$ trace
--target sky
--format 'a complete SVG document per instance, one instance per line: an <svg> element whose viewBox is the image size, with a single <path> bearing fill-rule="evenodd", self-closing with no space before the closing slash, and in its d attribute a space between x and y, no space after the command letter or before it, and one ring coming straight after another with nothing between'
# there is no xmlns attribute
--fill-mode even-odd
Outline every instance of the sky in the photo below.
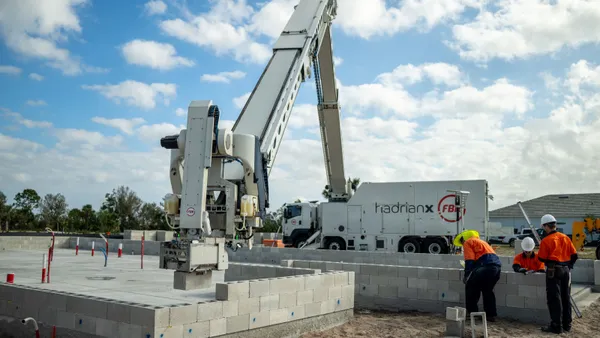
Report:
<svg viewBox="0 0 600 338"><path fill-rule="evenodd" d="M338 0L338 14L333 23L333 43L341 109L346 175L370 182L471 179L488 179L493 209L547 194L599 192L600 106L600 3L596 0ZM169 192L169 151L160 147L159 139L185 128L187 107L192 100L211 100L220 108L223 125L232 125L272 55L272 47L299 0L118 1L64 0L11 0L0 3L0 189L10 199L25 188L36 189L40 195L62 193L71 207L100 206L105 194L120 185L130 186L143 200L158 202ZM320 199L326 180L317 114L314 78L302 85L270 178L272 208L297 199Z"/></svg>

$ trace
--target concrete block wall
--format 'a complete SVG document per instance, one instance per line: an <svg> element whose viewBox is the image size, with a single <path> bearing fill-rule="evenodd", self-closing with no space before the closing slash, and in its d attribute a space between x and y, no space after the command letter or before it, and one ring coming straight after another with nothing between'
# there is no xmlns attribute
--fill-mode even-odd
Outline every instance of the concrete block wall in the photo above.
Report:
<svg viewBox="0 0 600 338"><path fill-rule="evenodd" d="M241 263L235 263L229 262L227 271L225 270L224 278L225 282L253 279L285 277L291 276L313 274L322 272L318 269L310 269L290 267L259 264Z"/></svg>
<svg viewBox="0 0 600 338"><path fill-rule="evenodd" d="M446 307L465 306L465 286L462 281L463 275L463 269L373 264L347 263L320 261L283 260L280 265L307 268L318 268L324 271L353 271L355 275L355 306L377 310L416 310L428 312L444 312ZM542 324L546 323L548 319L545 291L545 274L524 275L511 272L502 272L500 279L495 288L498 314L501 317ZM482 298L479 303L482 312Z"/></svg>
<svg viewBox="0 0 600 338"><path fill-rule="evenodd" d="M0 251L7 250L34 250L47 251L51 244L52 240L51 234L47 236L0 236ZM69 248L70 237L55 237L55 249L64 249Z"/></svg>
<svg viewBox="0 0 600 338"><path fill-rule="evenodd" d="M354 272L337 271L322 273L273 278L257 279L216 284L216 299L222 302L222 314L227 334L314 317L323 316L335 312L354 309Z"/></svg>
<svg viewBox="0 0 600 338"><path fill-rule="evenodd" d="M140 230L125 230L123 235L124 239L129 240L141 240L143 234L145 234L145 241L156 241L157 239L157 231L151 230L144 231Z"/></svg>
<svg viewBox="0 0 600 338"><path fill-rule="evenodd" d="M255 247L251 250L244 248L240 249L235 252L229 252L229 260L235 262L247 262L267 264L278 264L283 260L305 260L360 263L371 264L383 264L403 266L422 266L444 268L460 268L460 260L464 259L462 255L441 255L375 252L361 251L347 251L315 250L288 248ZM594 277L593 260L579 259L572 273L572 283L587 284L594 284ZM512 264L514 256L499 256L502 263L502 271L512 272Z"/></svg>
<svg viewBox="0 0 600 338"><path fill-rule="evenodd" d="M185 337L214 337L314 317L318 317L341 311L352 310L354 302L354 274L346 272L330 272L324 273L242 281L216 284L216 300L197 303L182 303L169 306L156 306L81 295L13 284L0 283L0 315L20 319L33 316L40 324L51 325L76 332L105 337L150 338Z"/></svg>
<svg viewBox="0 0 600 338"><path fill-rule="evenodd" d="M138 255L141 253L141 240L112 239L108 239L109 245L109 252L118 252L118 246L121 242L123 245L123 255L129 255L133 254ZM105 241L101 238L89 238L79 237L79 251L90 251L91 249L92 242L95 242L95 248L98 252L101 247L105 247ZM160 251L160 242L154 241L148 241L144 240L144 255L159 255ZM69 248L75 249L77 240L77 237L71 237L69 241Z"/></svg>

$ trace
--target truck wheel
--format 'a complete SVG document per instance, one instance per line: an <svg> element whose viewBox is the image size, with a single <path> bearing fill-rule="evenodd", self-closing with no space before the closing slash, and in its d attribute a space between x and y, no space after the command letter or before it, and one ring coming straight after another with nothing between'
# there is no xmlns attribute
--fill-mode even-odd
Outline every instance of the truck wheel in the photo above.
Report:
<svg viewBox="0 0 600 338"><path fill-rule="evenodd" d="M515 239L510 239L509 242L509 246L514 248L515 244Z"/></svg>
<svg viewBox="0 0 600 338"><path fill-rule="evenodd" d="M327 249L332 250L345 250L345 243L340 239L338 238L328 239Z"/></svg>
<svg viewBox="0 0 600 338"><path fill-rule="evenodd" d="M443 254L445 250L446 246L446 243L441 240L435 239L434 240L428 241L426 245L426 252L430 254Z"/></svg>
<svg viewBox="0 0 600 338"><path fill-rule="evenodd" d="M418 240L414 239L408 239L401 242L400 241L399 250L400 252L409 253L419 253L420 251L420 243Z"/></svg>
<svg viewBox="0 0 600 338"><path fill-rule="evenodd" d="M299 248L307 242L305 241L309 238L300 238L295 240L293 245L295 248Z"/></svg>
<svg viewBox="0 0 600 338"><path fill-rule="evenodd" d="M600 245L598 245L596 249L596 259L599 260L600 260Z"/></svg>

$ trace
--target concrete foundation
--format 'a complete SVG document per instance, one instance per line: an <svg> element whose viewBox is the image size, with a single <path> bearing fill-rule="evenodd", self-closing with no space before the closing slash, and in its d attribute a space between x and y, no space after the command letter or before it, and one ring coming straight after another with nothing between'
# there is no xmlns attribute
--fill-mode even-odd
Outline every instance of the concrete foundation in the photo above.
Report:
<svg viewBox="0 0 600 338"><path fill-rule="evenodd" d="M144 257L144 270L140 269L140 257L125 256L121 258L111 255L105 268L103 255L92 256L81 252L76 257L73 250L56 250L51 267L51 284L41 284L41 252L23 251L7 251L0 253L0 276L15 273L15 284L0 283L0 325L0 332L14 329L18 323L10 320L33 316L43 328L56 324L58 336L81 337L141 337L145 338L190 337L281 337L281 335L266 334L273 324L281 328L276 331L298 334L317 328L321 329L341 324L351 318L354 301L354 273L341 271L321 273L315 270L263 266L259 270L270 270L275 272L258 272L262 275L276 275L278 271L295 272L285 277L264 278L214 283L210 288L188 291L172 289L173 271L158 269L158 257ZM23 334L33 334L32 327L23 327Z"/></svg>

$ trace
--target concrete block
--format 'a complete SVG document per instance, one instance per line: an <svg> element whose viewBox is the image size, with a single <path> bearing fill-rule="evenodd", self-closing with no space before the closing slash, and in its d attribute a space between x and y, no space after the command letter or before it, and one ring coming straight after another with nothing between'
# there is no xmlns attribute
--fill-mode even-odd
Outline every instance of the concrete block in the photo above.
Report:
<svg viewBox="0 0 600 338"><path fill-rule="evenodd" d="M208 301L210 302L201 303L197 304L197 321L200 322L207 321L223 317L223 302L219 301Z"/></svg>
<svg viewBox="0 0 600 338"><path fill-rule="evenodd" d="M593 264L594 274L594 285L598 286L599 284L600 286L600 260L595 260Z"/></svg>
<svg viewBox="0 0 600 338"><path fill-rule="evenodd" d="M308 303L312 303L314 300L314 290L310 289L312 290L306 290L297 292L297 305L303 305ZM347 285L342 287L342 288L347 287L349 286Z"/></svg>
<svg viewBox="0 0 600 338"><path fill-rule="evenodd" d="M169 325L170 317L170 308L166 307L145 307L131 306L130 304L130 318L129 323L134 325L138 325L144 327L166 327Z"/></svg>
<svg viewBox="0 0 600 338"><path fill-rule="evenodd" d="M270 325L270 314L269 310L264 312L256 312L250 313L249 320L249 328L250 330L262 327L265 327Z"/></svg>
<svg viewBox="0 0 600 338"><path fill-rule="evenodd" d="M105 319L101 318L95 318L96 325L95 326L95 331L93 334L104 337L119 337L119 322ZM37 320L41 320L41 318Z"/></svg>
<svg viewBox="0 0 600 338"><path fill-rule="evenodd" d="M424 279L435 280L439 279L439 269L432 268L418 267L417 273L417 277L420 279Z"/></svg>
<svg viewBox="0 0 600 338"><path fill-rule="evenodd" d="M330 273L323 273L322 276L322 282L321 287L329 288L335 286L335 282L334 275Z"/></svg>
<svg viewBox="0 0 600 338"><path fill-rule="evenodd" d="M452 281L450 280L456 281L460 281L460 270L458 269L442 269L438 270L438 278L439 280Z"/></svg>
<svg viewBox="0 0 600 338"><path fill-rule="evenodd" d="M397 266L381 265L379 265L377 270L379 276L396 277L398 277L398 272L399 268Z"/></svg>
<svg viewBox="0 0 600 338"><path fill-rule="evenodd" d="M189 273L178 271L174 271L173 288L179 290L185 290L206 289L212 287L212 270L201 272L195 272Z"/></svg>
<svg viewBox="0 0 600 338"><path fill-rule="evenodd" d="M67 298L66 303L66 312L76 313L98 318L107 318L107 302L97 300L92 297L80 296L81 297L73 296ZM22 303L26 305L26 302Z"/></svg>
<svg viewBox="0 0 600 338"><path fill-rule="evenodd" d="M517 295L522 297L526 297L536 295L537 293L537 286L525 285L516 285L516 286L518 290Z"/></svg>
<svg viewBox="0 0 600 338"><path fill-rule="evenodd" d="M254 312L256 312L260 307L260 301L259 297L254 297L256 298L239 299L239 304L238 315L242 315L247 314Z"/></svg>
<svg viewBox="0 0 600 338"><path fill-rule="evenodd" d="M281 266L286 267L294 267L294 260L282 260L281 262Z"/></svg>
<svg viewBox="0 0 600 338"><path fill-rule="evenodd" d="M418 289L417 293L417 297L418 299L427 300L438 300L439 298L439 294L438 290L430 289Z"/></svg>
<svg viewBox="0 0 600 338"><path fill-rule="evenodd" d="M322 315L323 315L334 312L336 307L337 301L336 299L332 299L328 300L321 302L321 311Z"/></svg>
<svg viewBox="0 0 600 338"><path fill-rule="evenodd" d="M417 299L418 293L418 289L414 288L398 288L398 292L397 296L398 298L413 299Z"/></svg>
<svg viewBox="0 0 600 338"><path fill-rule="evenodd" d="M112 301L106 303L107 310L106 319L119 322L124 322L129 323L131 315L131 306L122 302Z"/></svg>
<svg viewBox="0 0 600 338"><path fill-rule="evenodd" d="M334 285L337 286L341 286L348 285L348 272L339 272L334 275Z"/></svg>
<svg viewBox="0 0 600 338"><path fill-rule="evenodd" d="M226 318L217 318L219 319L214 319L209 321L209 327L210 337L218 336L226 334L227 332Z"/></svg>
<svg viewBox="0 0 600 338"><path fill-rule="evenodd" d="M281 277L283 278L275 278L269 279L269 292L271 295L274 294L278 294L284 292L289 292L290 290L291 289L295 291L295 281L289 278L285 278Z"/></svg>
<svg viewBox="0 0 600 338"><path fill-rule="evenodd" d="M342 263L334 262L326 262L325 265L325 270L328 271L343 271L343 265Z"/></svg>
<svg viewBox="0 0 600 338"><path fill-rule="evenodd" d="M360 265L355 263L342 263L342 267L344 271L352 271L357 274L361 273L360 272Z"/></svg>
<svg viewBox="0 0 600 338"><path fill-rule="evenodd" d="M75 314L75 320L74 327L75 325L75 330L82 332L93 334L95 334L96 330L96 319L93 317L85 315L79 314Z"/></svg>
<svg viewBox="0 0 600 338"><path fill-rule="evenodd" d="M301 268L310 268L310 261L301 261L293 260L294 267Z"/></svg>
<svg viewBox="0 0 600 338"><path fill-rule="evenodd" d="M197 321L198 313L198 304L186 304L186 305L171 307L170 310L170 320L169 325L172 326L184 326L182 325L193 323Z"/></svg>
<svg viewBox="0 0 600 338"><path fill-rule="evenodd" d="M253 280L249 281L249 297L251 298L265 296L269 295L269 280L267 279L261 279L259 280Z"/></svg>
<svg viewBox="0 0 600 338"><path fill-rule="evenodd" d="M528 297L524 297L524 307L530 309L547 309L547 303L546 298Z"/></svg>
<svg viewBox="0 0 600 338"><path fill-rule="evenodd" d="M354 271L348 271L348 285L354 285L356 282L356 272Z"/></svg>
<svg viewBox="0 0 600 338"><path fill-rule="evenodd" d="M75 314L63 311L58 311L57 314L56 321L56 325L57 327L61 327L67 329L75 329Z"/></svg>
<svg viewBox="0 0 600 338"><path fill-rule="evenodd" d="M446 319L449 320L454 321L465 320L466 318L466 309L461 307L447 307L446 310Z"/></svg>
<svg viewBox="0 0 600 338"><path fill-rule="evenodd" d="M378 295L378 291L379 287L378 285L366 284L360 284L358 293L364 296L372 297ZM315 301L318 301L317 297L315 293ZM324 299L318 299L322 301Z"/></svg>
<svg viewBox="0 0 600 338"><path fill-rule="evenodd" d="M426 279L414 278L410 278L410 276L407 280L408 288L424 289L428 289L428 280Z"/></svg>
<svg viewBox="0 0 600 338"><path fill-rule="evenodd" d="M427 282L428 288L432 289L436 289L440 291L446 291L450 289L450 281L444 280L427 280Z"/></svg>
<svg viewBox="0 0 600 338"><path fill-rule="evenodd" d="M370 277L369 284L384 285L388 285L392 284L390 282L391 277L374 275L370 275Z"/></svg>
<svg viewBox="0 0 600 338"><path fill-rule="evenodd" d="M322 275L310 275L305 277L305 290L317 289L321 288L322 280Z"/></svg>
<svg viewBox="0 0 600 338"><path fill-rule="evenodd" d="M285 308L294 307L298 305L297 302L297 292L292 292L290 293L280 293L279 296L279 308Z"/></svg>
<svg viewBox="0 0 600 338"><path fill-rule="evenodd" d="M263 296L259 298L259 311L261 312L278 309L279 307L279 294L275 294L277 295L273 295Z"/></svg>
<svg viewBox="0 0 600 338"><path fill-rule="evenodd" d="M304 305L305 317L309 317L320 316L321 314L321 305L320 301L315 303L309 303Z"/></svg>
<svg viewBox="0 0 600 338"><path fill-rule="evenodd" d="M367 264L363 264L361 265L360 266L360 274L363 275L372 275L377 276L379 270L377 265Z"/></svg>
<svg viewBox="0 0 600 338"><path fill-rule="evenodd" d="M183 337L188 337L201 338L210 337L210 321L203 321L201 322L197 322L183 325Z"/></svg>
<svg viewBox="0 0 600 338"><path fill-rule="evenodd" d="M397 286L385 285L379 285L378 290L378 296L384 298L397 298L398 296L398 288Z"/></svg>
<svg viewBox="0 0 600 338"><path fill-rule="evenodd" d="M446 329L445 336L448 337L460 337L460 338L464 337L465 325L465 320L460 320L456 321L450 320L446 320Z"/></svg>
<svg viewBox="0 0 600 338"><path fill-rule="evenodd" d="M524 302L524 298L526 297L511 295L507 295L506 298L506 306L511 307L519 308L523 308L525 307Z"/></svg>
<svg viewBox="0 0 600 338"><path fill-rule="evenodd" d="M237 281L239 282L216 283L216 300L236 300L249 298L249 281Z"/></svg>
<svg viewBox="0 0 600 338"><path fill-rule="evenodd" d="M269 312L270 318L270 325L274 325L286 322L288 319L288 310L289 309L286 308L282 309L272 310Z"/></svg>
<svg viewBox="0 0 600 338"><path fill-rule="evenodd" d="M226 318L226 333L229 334L247 330L249 329L249 319L250 315L248 314L243 314L245 315L240 315Z"/></svg>
<svg viewBox="0 0 600 338"><path fill-rule="evenodd" d="M236 316L238 315L239 307L239 300L233 300L229 301L226 301L222 302L223 306L223 317L231 317Z"/></svg>
<svg viewBox="0 0 600 338"><path fill-rule="evenodd" d="M365 275L359 274L361 275L357 275L355 283L358 284L370 284L370 275Z"/></svg>
<svg viewBox="0 0 600 338"><path fill-rule="evenodd" d="M340 286L334 286L329 288L328 299L337 299L341 298L342 292L341 294L342 287Z"/></svg>
<svg viewBox="0 0 600 338"><path fill-rule="evenodd" d="M460 293L452 291L443 291L439 290L438 294L439 294L438 300L446 302L460 302Z"/></svg>

